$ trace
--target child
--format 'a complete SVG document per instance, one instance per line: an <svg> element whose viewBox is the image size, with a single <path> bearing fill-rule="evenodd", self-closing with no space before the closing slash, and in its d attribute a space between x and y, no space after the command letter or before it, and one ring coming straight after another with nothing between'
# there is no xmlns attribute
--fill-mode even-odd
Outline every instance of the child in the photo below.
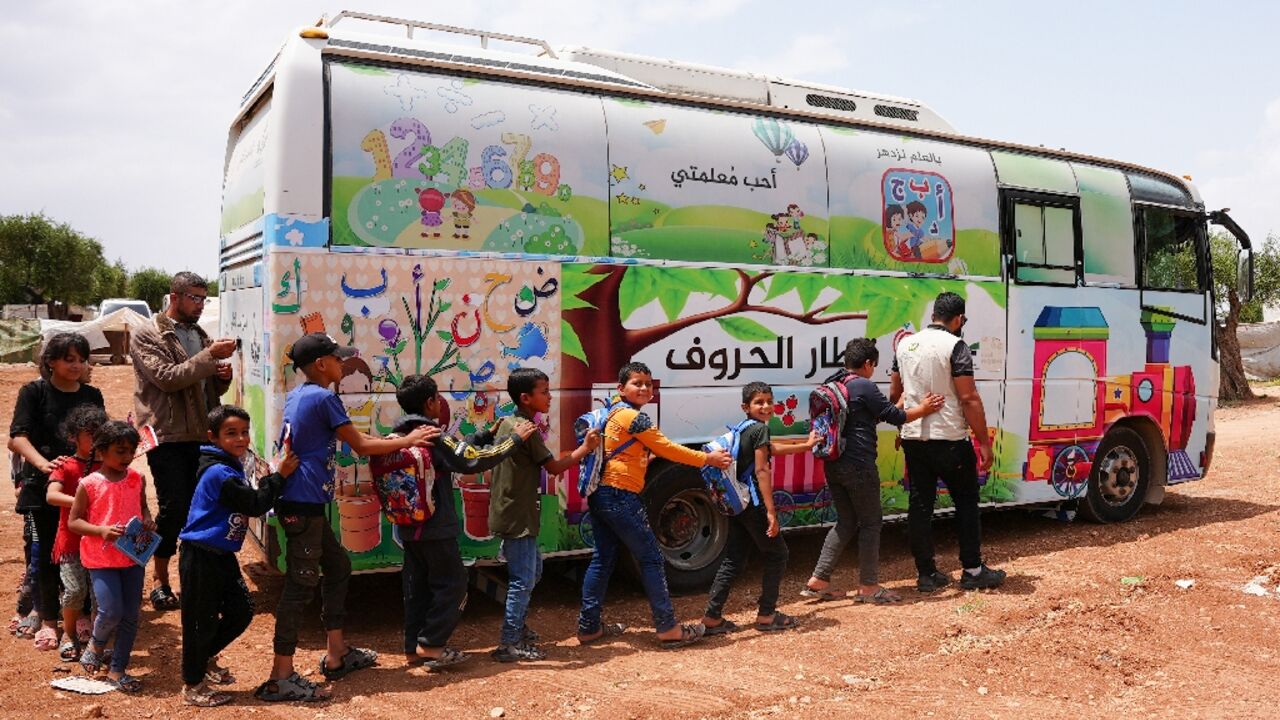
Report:
<svg viewBox="0 0 1280 720"><path fill-rule="evenodd" d="M231 702L231 695L212 689L209 684L226 685L235 681L229 670L217 664L217 655L246 630L252 618L253 606L236 558L245 538L248 517L263 515L276 500L287 479L298 466L298 458L287 448L277 471L259 479L255 488L248 482L242 462L250 446L250 415L237 406L221 405L208 412L209 443L201 448L197 483L185 527L180 534L179 574L182 593L182 653L183 699L186 704L209 708Z"/></svg>
<svg viewBox="0 0 1280 720"><path fill-rule="evenodd" d="M64 635L59 651L61 659L71 662L79 657L91 633L92 622L80 615L89 596L90 577L80 560L80 536L68 530L70 510L81 478L97 467L92 464L94 435L109 419L104 411L92 405L85 404L73 409L63 424L63 434L75 444L75 455L51 473L46 495L48 504L61 508L56 540L52 549L52 559L59 567L62 586L61 603Z"/></svg>
<svg viewBox="0 0 1280 720"><path fill-rule="evenodd" d="M680 625L676 622L665 578L665 559L650 526L640 494L644 487L650 452L670 461L693 466L711 465L723 469L733 461L725 450L706 453L679 445L667 439L640 409L654 397L652 373L644 363L632 362L619 369L618 389L622 402L606 422L603 440L606 457L632 438L637 441L611 456L604 469L599 487L587 498L596 545L584 579L577 638L581 644L590 644L621 633L626 628L620 624L601 624L601 612L609 580L621 546L626 546L639 565L642 583L649 601L658 638L666 650L692 645L702 639L706 628L699 623Z"/></svg>
<svg viewBox="0 0 1280 720"><path fill-rule="evenodd" d="M577 464L600 443L599 433L591 431L582 444L557 459L536 433L526 440L521 449L497 466L492 475L490 508L488 521L491 532L502 540L502 554L508 565L508 582L505 613L498 646L491 656L499 662L545 659L545 653L534 644L537 636L526 627L525 619L531 594L541 575L542 560L537 543L540 526L540 502L541 470L554 477ZM516 414L510 421L532 422L536 413L549 414L552 397L547 374L535 368L522 368L512 371L508 381L508 393L516 405ZM511 432L511 424L505 418L494 431L500 437Z"/></svg>
<svg viewBox="0 0 1280 720"><path fill-rule="evenodd" d="M917 259L922 259L922 246L925 233L924 225L927 217L927 210L924 204L918 201L913 201L907 205L906 210L909 221L905 225L905 230L908 235L906 244L913 256Z"/></svg>
<svg viewBox="0 0 1280 720"><path fill-rule="evenodd" d="M325 680L335 680L376 663L377 655L373 650L348 646L344 638L345 598L352 565L346 551L339 543L325 514L335 495L334 471L336 442L340 440L360 455L380 454L412 446L426 447L440 433L438 428L423 426L400 438L377 439L355 429L339 397L328 388L343 379L342 360L354 356L356 349L341 345L323 333L311 333L297 340L287 353L296 370L305 374L306 382L287 393L283 420L291 430L292 448L300 460L297 470L288 480L275 508L283 530L286 578L277 610L273 647L275 655L270 678L256 689L255 696L266 701L318 701L328 699L329 693L296 673L293 662L303 611L321 585L322 619L327 635L327 650L318 667Z"/></svg>
<svg viewBox="0 0 1280 720"><path fill-rule="evenodd" d="M30 514L34 528L33 545L37 568L36 606L42 626L34 636L37 649L52 650L58 647L57 624L61 614L59 599L59 568L51 559L61 512L46 501L48 475L75 451L61 431L60 425L75 406L88 404L101 408L105 407L101 392L83 381L90 348L85 337L77 333L58 333L47 341L41 354L40 369L41 378L26 384L19 391L10 428L9 449L22 457L24 470L16 505L17 512Z"/></svg>
<svg viewBox="0 0 1280 720"><path fill-rule="evenodd" d="M137 431L126 421L109 421L101 426L94 437L94 451L101 463L100 468L79 481L68 524L69 530L82 536L80 547L80 562L90 573L97 610L91 638L80 658L81 666L91 675L101 670L106 642L114 630L115 638L107 679L120 692L137 693L142 690L142 682L126 673L137 632L145 569L119 550L114 543L134 517L140 517L147 532L157 529L146 502L145 484L141 475L129 467L140 440Z"/></svg>
<svg viewBox="0 0 1280 720"><path fill-rule="evenodd" d="M424 665L433 670L466 661L468 656L446 644L459 621L467 590L467 572L462 560L457 540L460 528L454 503L454 490L449 473L474 474L497 466L537 435L532 422L504 422L503 427L508 428L502 441L488 447L477 447L443 435L431 449L431 460L437 474L432 490L435 511L423 524L396 528L405 550L402 576L405 610L404 648L408 665ZM406 433L423 426L435 427L433 418L439 417L441 400L436 382L427 375L411 375L404 378L396 394L398 402L407 415L398 422L395 432Z"/></svg>
<svg viewBox="0 0 1280 720"><path fill-rule="evenodd" d="M878 560L882 515L879 474L876 466L877 448L877 424L883 421L897 426L937 412L945 402L941 395L929 393L919 405L906 410L892 405L870 379L878 363L879 352L871 338L855 338L848 342L843 354L849 400L844 432L846 448L836 460L825 463L827 482L837 513L837 524L828 532L815 568L800 595L822 601L843 598L847 593L829 590L831 573L848 543L857 535L860 567L860 585L854 601L882 604L902 601L900 594L878 585Z"/></svg>
<svg viewBox="0 0 1280 720"><path fill-rule="evenodd" d="M798 624L795 618L776 610L779 589L788 558L788 546L781 535L772 495L771 455L782 455L806 452L817 444L819 436L813 432L804 443L772 443L768 423L774 412L773 394L770 386L762 382L750 382L742 390L742 410L755 422L741 431L737 465L741 472L754 462L754 473L751 481L756 483L758 501L737 515L729 517L729 533L726 552L713 582L702 622L708 635L726 634L739 628L733 621L721 617L732 583L744 567L752 545L760 550L765 562L755 626L760 632L772 632L796 628Z"/></svg>

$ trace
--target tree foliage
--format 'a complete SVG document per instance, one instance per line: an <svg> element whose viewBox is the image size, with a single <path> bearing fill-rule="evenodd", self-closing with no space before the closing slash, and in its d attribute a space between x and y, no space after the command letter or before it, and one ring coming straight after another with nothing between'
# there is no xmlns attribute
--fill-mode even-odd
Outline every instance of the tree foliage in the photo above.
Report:
<svg viewBox="0 0 1280 720"><path fill-rule="evenodd" d="M56 300L71 304L85 304L100 300L97 271L106 264L100 243L83 235L64 223L58 223L41 214L0 216L0 302L42 304Z"/></svg>
<svg viewBox="0 0 1280 720"><path fill-rule="evenodd" d="M128 297L144 300L153 312L161 312L164 298L169 292L172 277L170 273L163 270L148 267L135 272L130 276L128 284Z"/></svg>
<svg viewBox="0 0 1280 720"><path fill-rule="evenodd" d="M1214 292L1221 329L1219 343L1222 374L1221 397L1230 400L1246 399L1254 396L1245 378L1236 331L1239 322L1261 322L1263 307L1280 303L1280 238L1271 234L1254 252L1254 293L1250 303L1241 303L1237 290L1239 286L1238 261L1240 250L1234 237L1214 232L1210 237L1210 249Z"/></svg>

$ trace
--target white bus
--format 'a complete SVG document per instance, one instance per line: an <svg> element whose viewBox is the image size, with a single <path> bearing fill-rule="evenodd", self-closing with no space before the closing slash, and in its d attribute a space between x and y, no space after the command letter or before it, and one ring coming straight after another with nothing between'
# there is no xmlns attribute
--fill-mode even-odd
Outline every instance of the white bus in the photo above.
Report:
<svg viewBox="0 0 1280 720"><path fill-rule="evenodd" d="M538 40L344 12L331 22L294 33L248 91L232 125L226 155L221 244L222 333L243 340L230 400L251 410L257 453L269 453L288 390L298 382L284 353L305 332L323 331L359 349L337 389L359 429L385 433L400 413L393 392L406 374L431 373L447 397L449 432L470 433L513 411L504 384L513 367L538 367L550 375L556 398L543 427L552 448L571 438L571 421L612 392L620 365L635 358L652 366L660 390L648 410L668 436L692 446L707 441L740 414L740 386L760 379L775 387L777 437L807 433L807 393L835 369L846 340L869 335L889 358L897 343L928 323L933 297L948 289L968 298L967 334L995 443L996 464L982 480L982 501L997 506L1076 500L1084 514L1103 521L1125 520L1171 485L1204 476L1212 459L1218 368L1206 227L1216 221L1249 241L1223 212L1207 212L1194 187L1182 178L1129 163L964 136L922 103L759 75L580 48L555 50ZM725 544L725 527L692 469L656 462L644 493L675 587L709 582ZM365 461L339 450L332 521L358 570L399 567L399 540L380 512ZM820 461L801 454L777 459L775 499L787 528L818 526L835 520ZM543 482L541 548L548 557L590 553L592 530L572 472ZM485 478L455 478L464 556L475 564L496 563L499 543L489 534ZM890 428L883 428L879 458L886 516L905 513L907 477ZM257 528L260 540L275 549L273 520Z"/></svg>

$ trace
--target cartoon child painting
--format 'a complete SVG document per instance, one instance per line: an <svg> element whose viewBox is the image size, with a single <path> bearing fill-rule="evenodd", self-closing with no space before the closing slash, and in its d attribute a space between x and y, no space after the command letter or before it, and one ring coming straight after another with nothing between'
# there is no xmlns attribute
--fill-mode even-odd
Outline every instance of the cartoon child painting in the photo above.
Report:
<svg viewBox="0 0 1280 720"><path fill-rule="evenodd" d="M467 189L457 189L450 195L450 202L452 209L452 218L455 230L453 235L455 239L469 240L471 223L476 205L475 195Z"/></svg>
<svg viewBox="0 0 1280 720"><path fill-rule="evenodd" d="M921 246L924 242L925 224L928 214L926 206L921 201L913 201L906 206L908 220L904 228L907 236L906 245L911 255L918 259L922 258Z"/></svg>
<svg viewBox="0 0 1280 720"><path fill-rule="evenodd" d="M419 204L422 210L421 221L424 228L430 229L430 232L422 232L422 237L440 238L441 234L438 228L443 223L440 212L445 202L445 196L437 188L427 188L418 192Z"/></svg>
<svg viewBox="0 0 1280 720"><path fill-rule="evenodd" d="M894 204L885 208L883 229L885 246L894 256L901 257L906 254L904 243L908 234L903 227L907 211L900 205Z"/></svg>
<svg viewBox="0 0 1280 720"><path fill-rule="evenodd" d="M342 377L337 384L336 390L343 399L349 417L355 429L366 434L371 433L375 401L371 393L373 385L373 374L367 363L361 357L351 357L342 360ZM348 455L354 455L349 446L343 444L342 453ZM359 482L357 467L356 481Z"/></svg>

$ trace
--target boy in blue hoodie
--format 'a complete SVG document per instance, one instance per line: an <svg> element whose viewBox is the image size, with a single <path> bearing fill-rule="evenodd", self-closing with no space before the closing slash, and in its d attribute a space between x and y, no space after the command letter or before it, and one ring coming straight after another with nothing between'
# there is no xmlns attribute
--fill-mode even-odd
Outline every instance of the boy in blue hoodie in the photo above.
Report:
<svg viewBox="0 0 1280 720"><path fill-rule="evenodd" d="M252 603L235 555L243 545L249 517L263 515L276 501L288 476L297 468L298 459L288 447L277 471L261 479L255 489L247 480L242 462L250 443L250 415L237 406L219 405L208 414L210 444L202 446L198 468L198 480L185 527L180 534L179 571L183 601L181 609L183 637L182 653L183 699L188 704L207 708L228 703L232 696L212 689L209 684L225 685L235 681L229 671L217 664L217 655L246 630L252 618Z"/></svg>

